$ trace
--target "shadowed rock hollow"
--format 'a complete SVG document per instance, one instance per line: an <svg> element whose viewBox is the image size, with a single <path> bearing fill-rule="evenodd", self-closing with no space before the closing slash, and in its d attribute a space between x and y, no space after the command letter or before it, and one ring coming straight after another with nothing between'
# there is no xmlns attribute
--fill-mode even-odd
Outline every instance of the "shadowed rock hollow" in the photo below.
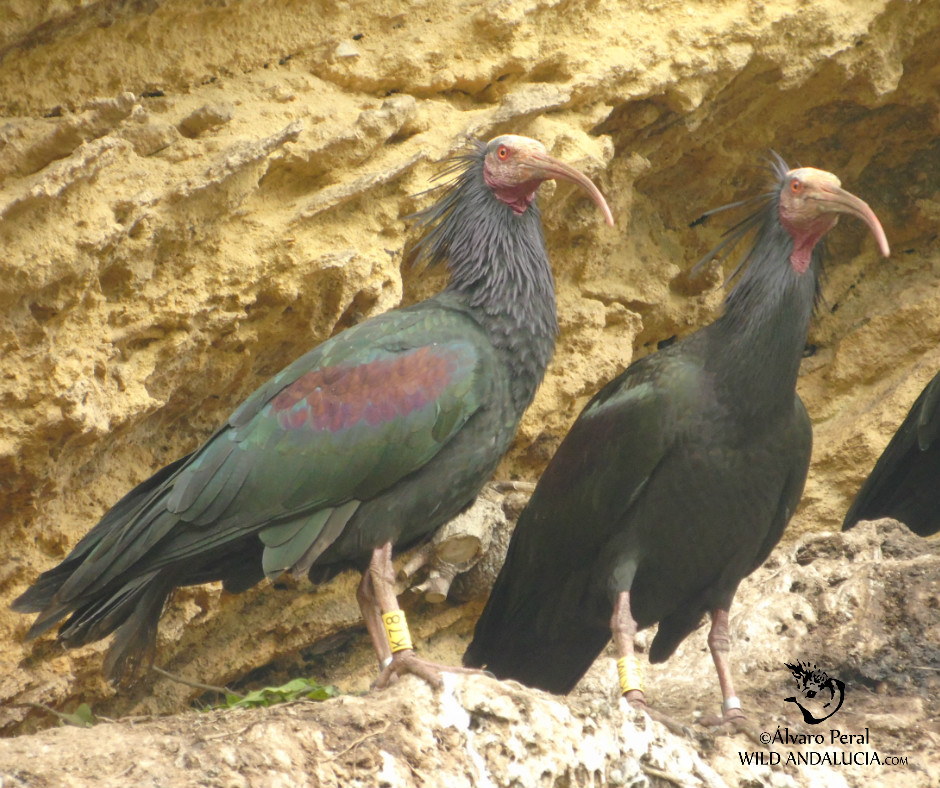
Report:
<svg viewBox="0 0 940 788"><path fill-rule="evenodd" d="M831 264L798 386L816 427L814 457L804 501L784 539L838 527L849 501L917 394L940 366L940 132L938 108L940 9L932 2L708 3L449 2L401 7L396 3L187 2L35 4L11 0L0 17L0 505L4 555L0 563L0 724L7 733L48 724L30 702L70 709L82 699L106 715L178 712L199 692L160 678L119 696L99 679L102 645L64 653L49 639L22 644L29 621L6 607L38 573L54 564L125 490L203 441L246 394L303 351L358 320L440 289L441 274L416 275L402 259L410 236L404 217L423 206L436 163L470 134L486 138L508 131L532 136L599 182L615 213L617 228L605 228L588 201L568 185L544 189L540 199L558 292L562 331L556 356L499 477L534 480L586 399L630 361L714 318L723 296L719 270L692 277L688 271L727 225L720 215L703 227L687 227L702 212L763 187L762 158L773 148L791 162L831 169L879 214L892 246L892 258L881 261L866 232L845 222L830 235ZM314 669L346 688L365 688L375 669L353 600L356 578L345 574L317 591L263 587L225 599L214 586L180 591L161 626L157 664L200 681L223 685L267 665L266 674ZM413 629L427 651L456 661L480 603L416 609Z"/></svg>

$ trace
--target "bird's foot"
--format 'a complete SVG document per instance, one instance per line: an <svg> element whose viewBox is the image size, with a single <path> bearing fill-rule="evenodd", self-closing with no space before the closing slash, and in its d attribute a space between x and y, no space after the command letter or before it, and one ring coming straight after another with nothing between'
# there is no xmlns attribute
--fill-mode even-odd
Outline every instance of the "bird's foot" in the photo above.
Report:
<svg viewBox="0 0 940 788"><path fill-rule="evenodd" d="M477 669L446 665L423 659L416 656L413 650L407 649L396 652L392 657L391 662L384 667L373 685L374 689L382 689L392 684L402 676L409 673L418 676L436 688L441 688L444 684L440 673L447 672L465 674L480 674L484 672Z"/></svg>
<svg viewBox="0 0 940 788"><path fill-rule="evenodd" d="M639 709L648 712L649 708L645 698L645 694L642 690L634 689L622 694L624 698L631 707Z"/></svg>
<svg viewBox="0 0 940 788"><path fill-rule="evenodd" d="M760 730L754 725L740 708L732 708L724 711L722 715L710 714L705 715L698 720L701 725L718 730L730 730L731 732L742 733L754 742L762 747L766 746L760 739Z"/></svg>
<svg viewBox="0 0 940 788"><path fill-rule="evenodd" d="M645 693L641 690L631 690L624 694L624 698L631 707L645 712L652 719L660 723L676 735L692 737L692 733L689 728L663 712L648 705L645 698Z"/></svg>

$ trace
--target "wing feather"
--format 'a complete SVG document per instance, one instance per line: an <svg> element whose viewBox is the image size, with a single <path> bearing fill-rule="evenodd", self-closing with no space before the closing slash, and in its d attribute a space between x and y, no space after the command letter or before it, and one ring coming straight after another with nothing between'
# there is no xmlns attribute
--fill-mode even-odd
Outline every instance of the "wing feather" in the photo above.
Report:
<svg viewBox="0 0 940 788"><path fill-rule="evenodd" d="M284 565L285 569L291 566L294 576L299 578L308 573L310 569L323 552L337 539L359 507L362 502L353 500L339 506L331 511L328 519L317 536L301 558L292 565Z"/></svg>
<svg viewBox="0 0 940 788"><path fill-rule="evenodd" d="M333 511L329 508L318 510L308 517L297 520L289 525L297 525L290 536L276 544L270 543L265 537L266 533L273 529L265 529L260 535L262 540L266 545L263 553L262 566L265 576L272 577L279 575L282 571L291 567L301 559L309 547L321 534Z"/></svg>
<svg viewBox="0 0 940 788"><path fill-rule="evenodd" d="M487 400L497 359L491 344L477 324L464 314L425 305L392 312L349 329L294 362L252 394L204 446L163 474L159 487L147 481L147 496L136 510L127 505L120 522L109 513L110 527L95 537L88 559L60 590L74 600L130 571L141 572L197 558L263 531L265 572L276 572L302 560L311 565L341 533L362 501L369 500L428 463Z"/></svg>
<svg viewBox="0 0 940 788"><path fill-rule="evenodd" d="M581 413L540 480L513 533L507 557L464 659L466 665L488 665L499 676L513 676L515 665L527 663L520 655L536 639L553 637L545 628L555 629L559 621L578 620L589 629L592 612L581 608L582 598L605 545L623 526L627 510L633 505L677 437L672 426L685 403L666 397L658 378L663 374L686 376L691 381L683 390L695 391L694 379L701 371L692 364L662 364L665 352L640 360L598 392ZM600 645L609 637L606 622L602 622ZM551 615L536 617L535 610L551 610ZM563 587L557 577L570 578ZM579 629L577 637L590 637ZM572 575L571 567L582 567ZM569 676L556 686L566 685Z"/></svg>

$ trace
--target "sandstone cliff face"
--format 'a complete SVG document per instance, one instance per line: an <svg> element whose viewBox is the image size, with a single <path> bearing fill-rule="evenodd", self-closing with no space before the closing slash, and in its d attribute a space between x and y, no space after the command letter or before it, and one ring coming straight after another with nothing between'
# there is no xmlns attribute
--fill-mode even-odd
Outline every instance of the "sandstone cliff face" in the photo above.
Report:
<svg viewBox="0 0 940 788"><path fill-rule="evenodd" d="M799 387L815 425L814 459L804 501L787 536L837 527L848 502L921 388L940 367L940 133L938 109L940 9L931 2L615 2L289 2L196 3L180 1L37 3L8 0L0 11L0 527L5 547L0 564L0 724L12 731L32 713L21 702L67 705L82 697L105 713L172 711L194 693L167 682L119 696L98 680L101 646L63 654L49 640L23 645L27 619L7 613L7 605L40 571L54 564L125 490L200 443L246 394L303 351L356 321L439 289L441 275L418 277L402 261L410 236L404 217L423 206L436 163L470 134L486 138L507 131L535 137L600 183L618 223L609 229L572 188L544 189L540 199L557 283L562 332L554 362L499 477L535 479L587 397L634 359L714 318L722 300L720 271L690 278L688 269L720 236L722 221L690 230L688 223L704 211L763 187L762 158L772 148L791 161L832 170L880 215L894 255L882 261L863 227L846 221L830 235L831 265ZM316 593L264 589L223 601L212 587L181 592L161 631L159 664L219 685L311 643L337 643L357 620L351 576L343 576ZM458 645L440 648L453 659L477 605L431 611L416 624L420 634L451 626ZM345 656L367 685L373 660L361 647Z"/></svg>

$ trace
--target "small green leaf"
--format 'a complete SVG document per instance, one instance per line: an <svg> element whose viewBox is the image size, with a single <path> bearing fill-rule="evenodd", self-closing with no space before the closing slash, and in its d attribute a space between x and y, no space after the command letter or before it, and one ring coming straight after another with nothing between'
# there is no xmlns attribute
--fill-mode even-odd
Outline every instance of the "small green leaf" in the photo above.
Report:
<svg viewBox="0 0 940 788"><path fill-rule="evenodd" d="M309 680L302 678L297 678L277 688L277 691L286 695L301 693L313 686L319 686L315 684L311 685Z"/></svg>
<svg viewBox="0 0 940 788"><path fill-rule="evenodd" d="M91 727L96 724L97 720L88 703L82 702L72 714L62 713L59 715L61 720L66 724L73 725L79 727Z"/></svg>
<svg viewBox="0 0 940 788"><path fill-rule="evenodd" d="M227 694L225 703L216 708L246 708L265 707L302 698L319 701L325 700L336 695L337 691L335 687L322 685L312 680L304 678L298 678L278 687L267 687L253 691L242 697L232 694Z"/></svg>

